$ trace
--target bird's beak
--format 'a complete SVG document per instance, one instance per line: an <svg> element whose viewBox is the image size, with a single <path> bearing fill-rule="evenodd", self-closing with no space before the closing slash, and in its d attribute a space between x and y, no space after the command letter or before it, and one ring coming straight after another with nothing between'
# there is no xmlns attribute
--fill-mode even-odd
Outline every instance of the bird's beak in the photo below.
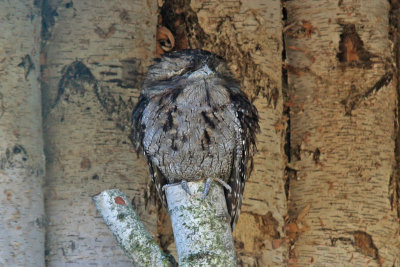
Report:
<svg viewBox="0 0 400 267"><path fill-rule="evenodd" d="M206 63L201 69L206 75L209 75L213 73L213 72Z"/></svg>

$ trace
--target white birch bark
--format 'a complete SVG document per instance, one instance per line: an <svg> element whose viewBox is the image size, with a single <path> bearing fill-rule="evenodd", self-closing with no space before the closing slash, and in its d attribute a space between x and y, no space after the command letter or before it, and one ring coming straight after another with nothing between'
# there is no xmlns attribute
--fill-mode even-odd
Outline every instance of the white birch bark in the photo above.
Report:
<svg viewBox="0 0 400 267"><path fill-rule="evenodd" d="M46 207L50 222L47 231L47 266L131 266L129 259L125 256L97 212L90 197L106 189L118 187L125 192L133 201L136 211L149 231L155 233L157 229L157 210L146 194L149 177L147 165L142 159L138 158L128 138L131 112L138 95L142 76L155 53L156 7L155 1L140 1L134 2L126 0L112 1L61 1L52 0L44 2L43 35L45 43L43 49L43 66L42 77L44 89L44 120L47 162L46 195Z"/></svg>
<svg viewBox="0 0 400 267"><path fill-rule="evenodd" d="M171 219L178 256L179 266L183 267L190 266L194 267L199 266L228 266L232 267L237 266L236 254L232 234L230 223L231 218L228 213L223 186L213 183L207 196L203 201L202 197L204 192L204 181L199 182L188 182L188 187L192 195L190 195L179 185L167 187L165 191L168 204L168 208Z"/></svg>
<svg viewBox="0 0 400 267"><path fill-rule="evenodd" d="M92 198L98 210L102 216L106 224L114 235L127 256L131 259L136 267L144 266L145 267L170 267L172 263L176 263L172 259L163 252L154 239L144 226L130 204L126 196L119 189L110 189L102 192Z"/></svg>
<svg viewBox="0 0 400 267"><path fill-rule="evenodd" d="M44 266L44 234L45 222L42 187L44 175L44 161L41 110L41 99L39 79L40 69L40 7L36 5L38 1L19 1L0 1L0 23L1 27L0 36L0 193L0 266Z"/></svg>
<svg viewBox="0 0 400 267"><path fill-rule="evenodd" d="M396 102L397 96L392 77L388 19L389 11L389 1L306 1L285 1L287 12L286 43L288 76L291 99L290 123L292 158L291 166L297 170L297 177L290 180L289 218L288 231L293 234L289 262L294 266L387 266L400 266L400 254L399 219L392 203L391 181L394 171L394 142L396 118Z"/></svg>
<svg viewBox="0 0 400 267"><path fill-rule="evenodd" d="M221 1L209 0L203 1L193 0L191 1L166 1L162 9L164 16L162 20L163 25L168 27L175 35L175 41L177 49L189 48L199 48L208 50L225 58L236 76L241 83L243 89L253 100L259 112L261 132L257 137L258 152L254 159L254 170L246 184L241 214L237 225L234 231L235 244L238 255L238 265L243 266L284 266L287 258L284 228L284 217L286 213L286 204L284 172L286 163L284 148L286 121L283 111L282 76L282 14L280 1ZM168 15L175 12L176 21Z"/></svg>

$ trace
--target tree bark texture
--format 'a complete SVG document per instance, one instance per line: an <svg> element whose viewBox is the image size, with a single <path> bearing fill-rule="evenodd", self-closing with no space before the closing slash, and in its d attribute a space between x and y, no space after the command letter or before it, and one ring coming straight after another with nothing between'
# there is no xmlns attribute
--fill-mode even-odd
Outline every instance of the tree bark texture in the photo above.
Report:
<svg viewBox="0 0 400 267"><path fill-rule="evenodd" d="M1 27L0 44L0 190L0 266L44 266L44 235L45 221L42 189L45 167L43 148L40 87L39 77L40 73L40 6L36 6L36 1L0 1L0 23Z"/></svg>
<svg viewBox="0 0 400 267"><path fill-rule="evenodd" d="M178 260L179 266L184 267L221 266L237 267L237 261L230 222L232 222L228 212L225 198L224 189L219 183L213 182L208 193L207 197L203 199L205 184L203 181L193 181L187 183L189 189L192 195L190 195L184 190L180 184L174 186L170 186L165 189L166 198L168 203L168 209L172 223L175 243L177 248Z"/></svg>
<svg viewBox="0 0 400 267"><path fill-rule="evenodd" d="M240 218L234 232L239 266L281 266L285 265L287 247L284 243L284 217L286 213L286 204L284 172L286 163L284 148L286 121L283 111L282 76L282 14L280 1L196 1L180 1L166 1L161 9L162 25L170 29L176 40L176 49L193 48L201 48L217 54L226 59L237 78L242 83L242 88L253 100L259 112L261 132L257 137L257 144L258 152L255 157L253 173L246 184L242 209Z"/></svg>
<svg viewBox="0 0 400 267"><path fill-rule="evenodd" d="M173 33L175 49L202 48L220 55L228 61L233 72L259 110L261 131L258 137L258 152L254 160L254 171L246 185L241 215L234 234L239 266L400 266L399 221L400 217L399 132L399 90L400 5L398 0L362 1L339 0L335 1L226 1L204 0L138 1L76 1L66 0L0 1L0 189L0 266L43 266L45 253L47 266L131 266L91 202L90 196L106 189L118 187L129 196L139 217L164 248L173 251L173 239L165 209L159 217L158 207L149 196L149 177L147 165L141 157L137 157L128 138L131 112L138 96L143 75L155 54L157 19L159 30L162 25ZM42 187L44 168L39 70L41 77L46 164L45 205L48 220L44 217ZM44 253L44 227L47 222L46 248ZM42 12L42 29L40 29L40 8Z"/></svg>
<svg viewBox="0 0 400 267"><path fill-rule="evenodd" d="M133 205L147 229L154 234L157 229L157 212L154 203L150 202L147 194L149 177L147 165L142 159L138 158L128 137L131 124L130 119L132 109L138 95L142 77L148 65L155 56L156 6L155 1L68 1L50 0L43 3L43 29L42 70L44 113L45 149L47 160L46 196L45 203L47 213L50 219L47 230L46 257L48 266L131 266L129 259L125 256L99 215L90 199L91 196L106 189L117 187L126 193L133 201Z"/></svg>
<svg viewBox="0 0 400 267"><path fill-rule="evenodd" d="M170 267L173 263L170 262L170 257L165 254L156 242L154 238L147 230L137 215L125 194L117 189L108 189L92 197L97 209L102 216L106 224L115 237L127 256L131 259L136 267Z"/></svg>
<svg viewBox="0 0 400 267"><path fill-rule="evenodd" d="M290 218L287 227L288 235L291 239L289 263L295 266L389 266L400 266L400 255L399 218L393 204L392 180L395 169L395 126L397 122L397 96L393 79L392 59L388 33L389 2L385 1L306 1L285 1L287 16L285 31L290 107L290 125L291 167L295 175L290 180L288 211Z"/></svg>

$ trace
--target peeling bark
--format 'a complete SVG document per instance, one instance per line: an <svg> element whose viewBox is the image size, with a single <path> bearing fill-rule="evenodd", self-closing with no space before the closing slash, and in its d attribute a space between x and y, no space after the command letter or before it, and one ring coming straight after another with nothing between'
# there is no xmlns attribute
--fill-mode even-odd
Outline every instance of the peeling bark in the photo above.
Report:
<svg viewBox="0 0 400 267"><path fill-rule="evenodd" d="M289 215L287 230L291 242L289 263L294 266L326 265L333 266L399 266L400 238L398 234L399 222L396 212L391 205L391 191L388 186L395 166L394 156L397 95L394 84L388 30L389 5L387 1L350 1L326 2L322 5L312 1L289 1L285 3L287 13L285 33L288 70L289 96L291 100L290 121L291 168L296 170L296 179L290 179L289 194Z"/></svg>
<svg viewBox="0 0 400 267"><path fill-rule="evenodd" d="M139 216L149 231L153 233L157 231L157 209L147 195L149 178L146 162L137 156L128 137L131 124L130 116L138 95L142 78L147 66L155 55L156 7L155 1L134 2L125 0L100 2L92 1L48 0L43 3L42 37L44 41L42 51L42 70L44 114L45 150L47 158L46 193L46 209L50 220L47 228L46 255L47 266L86 266L93 265L131 266L131 262L123 253L97 213L90 199L91 196L106 189L118 187L131 198Z"/></svg>
<svg viewBox="0 0 400 267"><path fill-rule="evenodd" d="M40 68L40 8L32 1L2 1L0 11L0 23L1 27L0 40L0 192L0 266L44 266L44 232L46 221L44 210L42 188L45 168L44 163L41 111L39 72Z"/></svg>

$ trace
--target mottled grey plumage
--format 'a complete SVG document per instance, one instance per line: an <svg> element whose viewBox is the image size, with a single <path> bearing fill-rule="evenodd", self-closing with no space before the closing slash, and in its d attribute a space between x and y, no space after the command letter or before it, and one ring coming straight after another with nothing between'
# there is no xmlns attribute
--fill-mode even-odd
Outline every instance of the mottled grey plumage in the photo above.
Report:
<svg viewBox="0 0 400 267"><path fill-rule="evenodd" d="M185 50L167 54L149 68L138 103L133 112L133 119L134 127L133 136L137 144L137 148L142 147L145 155L147 156L151 174L157 190L165 206L166 202L162 188L165 184L176 183L183 180L190 181L212 178L218 178L224 181L232 188L231 192L225 189L228 209L231 216L232 229L236 224L240 211L245 180L250 174L255 143L255 133L259 129L257 111L240 88L239 84L234 80L223 59L209 52L200 50Z"/></svg>

